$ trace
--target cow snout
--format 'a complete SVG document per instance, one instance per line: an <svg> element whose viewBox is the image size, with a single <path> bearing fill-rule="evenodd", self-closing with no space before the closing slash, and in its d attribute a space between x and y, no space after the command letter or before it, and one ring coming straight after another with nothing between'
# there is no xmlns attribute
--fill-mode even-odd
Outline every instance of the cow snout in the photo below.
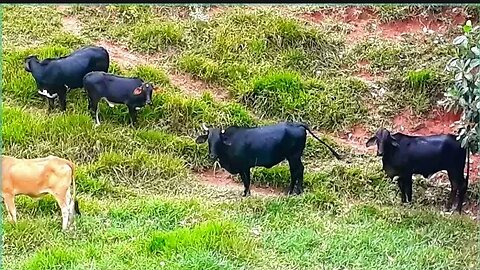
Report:
<svg viewBox="0 0 480 270"><path fill-rule="evenodd" d="M218 157L214 154L209 154L209 157L214 160Z"/></svg>

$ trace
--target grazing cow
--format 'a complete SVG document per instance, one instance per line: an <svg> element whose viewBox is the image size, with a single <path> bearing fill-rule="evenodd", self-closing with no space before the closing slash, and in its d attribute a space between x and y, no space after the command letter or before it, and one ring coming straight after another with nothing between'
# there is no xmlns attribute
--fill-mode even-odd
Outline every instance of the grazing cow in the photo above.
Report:
<svg viewBox="0 0 480 270"><path fill-rule="evenodd" d="M15 195L27 195L33 198L38 198L48 193L54 196L61 209L62 217L62 229L65 231L73 220L73 215L76 213L80 215L80 212L76 198L76 192L74 176L75 170L75 165L69 161L52 155L43 158L27 159L20 159L9 156L2 155L2 195L8 214L9 222L16 222L16 209L14 199ZM73 197L70 193L70 185L73 185Z"/></svg>
<svg viewBox="0 0 480 270"><path fill-rule="evenodd" d="M135 126L137 118L137 111L146 105L151 105L154 87L151 83L145 82L141 79L137 77L125 77L103 72L91 72L84 76L84 87L87 92L89 101L89 111L97 126L100 125L98 114L98 104L101 99L105 99L109 106L113 108L115 104L125 104L128 108L132 125Z"/></svg>
<svg viewBox="0 0 480 270"><path fill-rule="evenodd" d="M446 205L447 210L451 209L454 200L458 193L458 201L457 210L461 213L464 199L467 189L469 174L469 156L466 149L461 146L455 135L451 134L446 134L423 136L412 136L400 133L391 134L386 128L380 128L373 137L366 142L366 146L369 147L376 143L377 147L377 156L382 156L383 169L392 180L398 175L398 185L401 192L401 200L403 203L412 201L412 178L413 174L419 174L426 178L441 170L446 170L448 174L451 185L451 190L450 197ZM467 178L464 177L464 169L466 156L468 157L467 166Z"/></svg>
<svg viewBox="0 0 480 270"><path fill-rule="evenodd" d="M66 94L69 89L83 88L83 78L88 72L95 71L103 71L107 72L109 67L109 55L106 49L102 47L92 46L88 46L75 51L67 56L56 58L50 58L39 61L38 56L34 55L30 55L25 59L24 64L25 70L31 73L36 82L38 93L49 99L49 111L53 110L55 98L59 97L60 106L62 111L66 111Z"/></svg>
<svg viewBox="0 0 480 270"><path fill-rule="evenodd" d="M283 122L277 124L259 127L250 128L234 126L229 127L225 130L221 130L217 128L212 128L208 129L203 123L202 126L207 133L196 138L196 143L203 143L208 140L209 152L210 159L218 160L222 167L232 174L240 174L244 187L243 197L250 195L250 169L258 166L267 168L271 168L286 159L289 164L291 176L291 181L288 194L293 194L296 186L296 194L301 194L303 191L303 181L304 167L301 160L306 143L306 130L316 139L326 146L333 154L338 159L342 159L333 149L315 135L306 124L293 122Z"/></svg>

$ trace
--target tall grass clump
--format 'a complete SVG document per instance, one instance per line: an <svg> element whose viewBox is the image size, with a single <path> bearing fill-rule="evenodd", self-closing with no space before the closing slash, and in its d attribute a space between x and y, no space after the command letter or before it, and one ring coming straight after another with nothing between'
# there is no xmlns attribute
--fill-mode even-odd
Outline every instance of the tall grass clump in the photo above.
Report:
<svg viewBox="0 0 480 270"><path fill-rule="evenodd" d="M62 32L62 17L60 12L58 12L54 6L24 5L6 5L3 7L2 30L3 37L2 41L4 48L13 48L37 46L49 40L52 35L53 34Z"/></svg>
<svg viewBox="0 0 480 270"><path fill-rule="evenodd" d="M384 40L381 40L370 38L357 43L353 49L352 53L357 61L367 61L372 72L387 72L392 70L398 68L401 61L404 57L403 56L405 53L401 46L397 43L392 42Z"/></svg>
<svg viewBox="0 0 480 270"><path fill-rule="evenodd" d="M431 107L436 105L436 101L440 99L443 90L447 84L447 80L442 74L430 69L420 69L416 70L410 70L402 74L393 73L388 80L383 83L388 90L386 94L387 101L390 105L387 111L384 111L389 115L393 114L401 110L407 108L411 108L415 114L422 114L427 112ZM398 100L402 100L402 102L398 102Z"/></svg>
<svg viewBox="0 0 480 270"><path fill-rule="evenodd" d="M155 67L147 65L138 65L128 72L130 76L138 77L147 82L151 82L152 83L156 86L166 86L170 85L170 81L168 77L164 71Z"/></svg>
<svg viewBox="0 0 480 270"><path fill-rule="evenodd" d="M96 176L101 175L108 178L114 183L121 184L124 186L132 188L141 188L142 190L157 191L163 190L174 191L176 190L181 191L182 185L189 182L189 174L184 161L179 158L166 154L151 154L145 151L139 150L130 154L114 152L104 152L100 154L98 160L94 163Z"/></svg>
<svg viewBox="0 0 480 270"><path fill-rule="evenodd" d="M303 121L311 125L330 130L334 130L338 128L358 122L366 113L366 109L360 99L362 95L367 89L366 85L360 81L352 79L348 79L332 81L324 81L320 79L312 79L306 80L302 79L298 73L283 71L278 72L273 71L263 76L259 76L255 78L248 84L243 85L242 89L238 90L241 100L250 107L265 117L271 117L277 119L299 121Z"/></svg>
<svg viewBox="0 0 480 270"><path fill-rule="evenodd" d="M183 35L183 28L177 23L170 22L166 21L167 22L152 22L154 23L136 25L133 29L131 33L133 33L129 41L132 47L136 48L141 51L149 52L153 52L165 49L166 47L177 45L181 43Z"/></svg>
<svg viewBox="0 0 480 270"><path fill-rule="evenodd" d="M344 48L343 38L313 27L293 18L286 18L276 12L262 10L248 11L233 9L223 13L211 21L201 24L197 22L191 24L193 28L185 36L186 48L177 61L177 65L180 69L198 76L203 79L219 82L228 86L232 86L240 80L248 80L263 73L267 70L277 66L288 68L304 74L337 72L335 70L341 67L339 54Z"/></svg>
<svg viewBox="0 0 480 270"><path fill-rule="evenodd" d="M230 125L251 126L255 125L257 121L244 107L237 103L233 102L220 102L214 101L212 96L208 94L204 94L201 98L194 98L186 96L177 92L169 91L165 91L157 94L153 100L154 106L144 111L148 118L157 119L157 124L172 132L183 135L196 134L201 130L201 124L204 123L210 126L226 126Z"/></svg>
<svg viewBox="0 0 480 270"><path fill-rule="evenodd" d="M122 149L127 153L142 149L155 156L165 154L178 157L191 169L202 169L212 164L207 158L207 152L206 145L199 145L195 143L193 138L176 136L162 130L148 129L130 130L110 125L105 125L99 129L94 129L90 117L86 115L58 115L45 118L41 116L15 107L3 106L2 136L4 145L4 153L21 158L30 158L52 154L72 159L79 163L89 163L94 161L104 153L116 149ZM200 134L195 130L189 130L193 134ZM37 146L33 149L31 145Z"/></svg>
<svg viewBox="0 0 480 270"><path fill-rule="evenodd" d="M153 233L150 240L147 244L148 251L154 254L167 258L174 256L178 256L182 257L192 252L216 252L229 259L247 262L255 258L255 252L256 244L254 240L249 237L242 227L235 223L226 221L208 221L189 228L181 228L167 232L159 232Z"/></svg>

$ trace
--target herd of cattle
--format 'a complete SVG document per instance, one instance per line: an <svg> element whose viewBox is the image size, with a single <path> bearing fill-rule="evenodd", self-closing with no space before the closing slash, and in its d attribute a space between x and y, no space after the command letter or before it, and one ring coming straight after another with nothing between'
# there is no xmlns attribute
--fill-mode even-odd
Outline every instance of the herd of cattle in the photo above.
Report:
<svg viewBox="0 0 480 270"><path fill-rule="evenodd" d="M102 47L90 46L80 49L64 57L44 59L40 61L37 56L29 56L24 61L25 70L32 74L37 86L38 93L46 97L49 103L49 112L54 106L54 100L58 97L62 111L66 111L66 95L70 89L84 88L88 96L88 108L96 127L100 122L98 116L98 102L103 99L112 107L116 104L124 104L128 107L132 126L136 124L137 111L148 104L152 104L153 84L136 77L126 77L108 73L110 60L108 51ZM255 167L271 168L284 160L288 161L291 177L288 194L301 194L303 190L304 167L302 157L306 143L307 131L330 150L337 159L343 159L338 153L315 135L306 124L294 122L282 122L277 124L257 127L247 127L231 126L224 130L217 128L208 128L202 124L205 134L196 137L196 143L208 143L209 158L218 160L222 167L232 174L240 174L244 187L243 197L250 195L250 170ZM377 155L382 157L383 169L392 180L397 176L402 202L412 202L412 175L417 174L427 177L441 170L447 170L451 186L451 193L446 205L449 211L455 199L458 198L457 209L461 214L468 184L469 170L468 151L460 145L453 134L444 134L425 136L412 136L400 133L392 134L384 128L379 128L375 135L366 142L367 147L377 144ZM73 216L80 213L75 193L75 165L70 161L52 155L43 158L21 159L2 155L2 195L10 221L16 222L16 212L14 197L20 194L36 197L49 193L55 197L61 209L62 215L62 228L65 230L73 220ZM467 162L467 177L463 177L465 164ZM73 189L73 197L71 193L70 185Z"/></svg>

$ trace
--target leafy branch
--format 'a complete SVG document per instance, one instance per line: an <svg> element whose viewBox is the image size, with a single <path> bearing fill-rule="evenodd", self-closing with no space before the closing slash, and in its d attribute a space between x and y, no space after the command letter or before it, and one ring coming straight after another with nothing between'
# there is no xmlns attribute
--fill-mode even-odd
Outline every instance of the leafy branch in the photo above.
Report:
<svg viewBox="0 0 480 270"><path fill-rule="evenodd" d="M480 119L480 77L479 73L480 65L480 26L473 27L470 19L463 27L464 34L455 38L453 41L456 51L455 56L450 60L446 66L446 71L453 73L453 86L449 88L445 94L446 99L442 103L447 107L448 112L454 108L461 108L463 112L460 120L455 123L460 131L457 139L461 141L462 148L468 145L472 153L477 153L480 148L480 127L479 123Z"/></svg>

